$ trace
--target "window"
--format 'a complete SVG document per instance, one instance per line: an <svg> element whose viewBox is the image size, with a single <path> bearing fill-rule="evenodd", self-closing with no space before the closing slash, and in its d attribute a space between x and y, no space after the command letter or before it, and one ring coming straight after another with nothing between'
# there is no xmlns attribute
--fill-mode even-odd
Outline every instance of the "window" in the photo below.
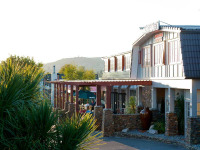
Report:
<svg viewBox="0 0 200 150"><path fill-rule="evenodd" d="M122 57L118 57L117 60L117 70L120 71L122 70Z"/></svg>
<svg viewBox="0 0 200 150"><path fill-rule="evenodd" d="M114 66L115 64L114 68L114 71L117 71L117 64L118 60L117 57L114 57L114 62L115 60Z"/></svg>
<svg viewBox="0 0 200 150"><path fill-rule="evenodd" d="M129 70L130 70L130 55L126 55L126 59L125 57L126 61L126 69Z"/></svg>
<svg viewBox="0 0 200 150"><path fill-rule="evenodd" d="M164 64L164 58L165 60L164 54L165 56L164 51L164 44L163 43L161 44L155 45L154 48L154 59L155 63L154 61L155 65L159 65Z"/></svg>
<svg viewBox="0 0 200 150"><path fill-rule="evenodd" d="M175 41L170 41L168 44L168 51L169 55L168 53L169 59L169 64L177 63L180 62L180 50L179 43L176 39Z"/></svg>
<svg viewBox="0 0 200 150"><path fill-rule="evenodd" d="M109 71L108 70L108 59L104 59L105 65L105 72Z"/></svg>
<svg viewBox="0 0 200 150"><path fill-rule="evenodd" d="M115 66L114 62L114 58L111 58L110 61L110 70L113 71L114 71L114 64Z"/></svg>
<svg viewBox="0 0 200 150"><path fill-rule="evenodd" d="M151 57L150 59L151 54L150 50L150 46L146 47L144 47L143 50L143 65L146 66L150 66L151 64Z"/></svg>
<svg viewBox="0 0 200 150"><path fill-rule="evenodd" d="M110 72L110 59L108 59L108 72Z"/></svg>
<svg viewBox="0 0 200 150"><path fill-rule="evenodd" d="M126 70L126 60L124 54L122 57L122 71Z"/></svg>

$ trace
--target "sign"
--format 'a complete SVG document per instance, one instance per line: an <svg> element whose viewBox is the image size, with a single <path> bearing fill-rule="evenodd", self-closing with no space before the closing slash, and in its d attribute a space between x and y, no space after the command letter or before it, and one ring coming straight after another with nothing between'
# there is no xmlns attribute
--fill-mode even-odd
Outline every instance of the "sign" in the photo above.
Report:
<svg viewBox="0 0 200 150"><path fill-rule="evenodd" d="M154 37L155 44L156 43L164 41L163 40L163 33L158 33L160 34L156 34Z"/></svg>
<svg viewBox="0 0 200 150"><path fill-rule="evenodd" d="M159 30L159 22L155 22L157 23L153 23L145 26L143 30L144 30L145 33L152 32L158 30Z"/></svg>

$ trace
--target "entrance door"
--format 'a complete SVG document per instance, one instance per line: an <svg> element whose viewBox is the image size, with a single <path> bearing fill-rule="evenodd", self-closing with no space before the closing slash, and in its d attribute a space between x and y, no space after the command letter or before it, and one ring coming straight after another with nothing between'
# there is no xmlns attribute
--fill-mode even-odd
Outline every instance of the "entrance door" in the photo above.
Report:
<svg viewBox="0 0 200 150"><path fill-rule="evenodd" d="M119 108L121 113L124 113L125 106L126 94L127 93L119 93L119 100L120 100L119 104Z"/></svg>
<svg viewBox="0 0 200 150"><path fill-rule="evenodd" d="M112 101L112 105L113 113L116 114L119 107L119 96L117 92L113 92L111 93Z"/></svg>

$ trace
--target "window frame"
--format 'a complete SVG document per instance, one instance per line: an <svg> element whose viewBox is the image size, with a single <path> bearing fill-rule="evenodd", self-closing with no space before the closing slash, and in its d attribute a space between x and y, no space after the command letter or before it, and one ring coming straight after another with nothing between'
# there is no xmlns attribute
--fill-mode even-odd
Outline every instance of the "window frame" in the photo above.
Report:
<svg viewBox="0 0 200 150"><path fill-rule="evenodd" d="M168 65L176 64L181 63L181 50L180 43L181 45L180 40L181 39L171 39L173 40L168 40L167 44L168 54ZM171 53L170 44L171 43L173 42L177 42L177 51L173 50L173 52ZM173 56L175 57L171 58L172 54L171 56L172 53L175 55ZM172 47L175 47L175 43L174 43ZM171 60L174 59L173 61Z"/></svg>
<svg viewBox="0 0 200 150"><path fill-rule="evenodd" d="M164 55L166 55L165 52L165 42L163 41L155 44L153 44L153 54L154 60L153 58L154 63L153 61L154 66L161 66L165 64L165 59L164 61L165 57ZM162 44L163 47L163 51L161 52L159 47L159 51L158 54L159 52L158 57L159 55L157 62L156 59L157 54L156 56L156 51L155 47L157 46L161 46Z"/></svg>
<svg viewBox="0 0 200 150"><path fill-rule="evenodd" d="M142 63L143 67L150 67L151 65L151 59L152 61L151 54L151 45L146 46L142 47ZM149 49L149 51L146 55L146 49Z"/></svg>

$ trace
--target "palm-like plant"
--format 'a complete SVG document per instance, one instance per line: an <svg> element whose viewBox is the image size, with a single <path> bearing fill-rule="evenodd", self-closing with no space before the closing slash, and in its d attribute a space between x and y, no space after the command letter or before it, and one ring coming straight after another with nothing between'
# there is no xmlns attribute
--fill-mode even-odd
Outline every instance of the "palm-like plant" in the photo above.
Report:
<svg viewBox="0 0 200 150"><path fill-rule="evenodd" d="M49 103L40 96L40 92L39 83L43 77L43 73L42 69L31 60L27 58L21 58L14 56L13 58L12 56L0 64L0 149L17 149L21 150L38 149L44 150L53 149L85 149L92 143L99 141L100 136L97 136L101 133L93 134L97 127L95 123L94 117L88 114L83 116L78 116L59 123L58 122L57 112L54 112L52 108Z"/></svg>
<svg viewBox="0 0 200 150"><path fill-rule="evenodd" d="M95 129L96 131L97 127L95 124L96 121L95 121L93 116L90 114L86 114L82 115L74 116L70 119L67 119L59 125L57 127L58 135L60 136L57 136L58 149L63 150L65 149L70 150L81 149L83 150L88 149L92 146L95 146L95 143L97 143L101 141L100 139L102 136L101 132L96 132L95 134Z"/></svg>
<svg viewBox="0 0 200 150"><path fill-rule="evenodd" d="M29 62L23 62L23 63L16 58L11 56L10 58L0 64L0 149L2 149L9 146L12 142L12 138L16 136L15 132L18 128L14 118L17 116L19 117L22 112L22 108L27 107L25 108L30 108L35 102L38 97L40 89L39 89L38 85L43 75L43 71L35 65L30 65ZM24 114L24 119L26 118L26 114Z"/></svg>
<svg viewBox="0 0 200 150"><path fill-rule="evenodd" d="M136 97L135 96L131 96L129 100L126 104L126 114L135 114L136 112Z"/></svg>

